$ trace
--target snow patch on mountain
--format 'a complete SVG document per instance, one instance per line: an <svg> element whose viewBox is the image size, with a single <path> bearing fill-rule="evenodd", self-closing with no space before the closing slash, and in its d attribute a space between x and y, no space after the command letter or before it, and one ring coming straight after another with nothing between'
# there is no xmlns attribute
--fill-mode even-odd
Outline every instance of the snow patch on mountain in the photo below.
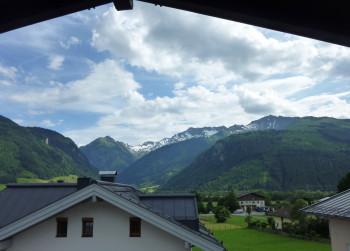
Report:
<svg viewBox="0 0 350 251"><path fill-rule="evenodd" d="M194 138L206 137L210 137L220 132L228 134L243 133L251 131L264 130L279 130L284 128L294 121L295 118L285 117L278 117L270 115L262 118L258 120L254 121L247 125L234 125L228 128L224 126L216 127L190 128L183 132L175 134L170 138L164 138L157 142L148 141L140 145L134 146L129 146L130 151L132 151L137 157L141 157L148 153L157 149L164 146L176 143Z"/></svg>

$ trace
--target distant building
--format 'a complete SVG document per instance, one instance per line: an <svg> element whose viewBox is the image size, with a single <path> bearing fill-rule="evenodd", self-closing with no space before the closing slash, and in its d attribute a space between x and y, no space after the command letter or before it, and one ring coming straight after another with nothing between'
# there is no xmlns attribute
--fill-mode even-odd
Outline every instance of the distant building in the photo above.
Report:
<svg viewBox="0 0 350 251"><path fill-rule="evenodd" d="M253 193L249 192L251 193L246 193L238 194L237 197L238 202L241 207L244 211L246 211L248 206L251 206L252 210L257 210L257 208L265 208L265 197L256 193Z"/></svg>
<svg viewBox="0 0 350 251"><path fill-rule="evenodd" d="M292 208L291 206L283 206L282 208L277 210L273 212L268 214L269 216L273 216L275 220L275 225L276 229L283 229L283 228L286 223L290 223L292 222L290 213Z"/></svg>
<svg viewBox="0 0 350 251"><path fill-rule="evenodd" d="M48 250L52 251L71 250L123 250L132 251L147 250L188 251L194 245L204 250L222 251L226 250L205 227L199 223L195 194L161 194L147 195L127 185L117 184L112 182L98 181L88 178L79 178L76 184L62 183L32 184L8 184L7 188L0 193L0 251L35 250ZM105 176L111 173L104 173Z"/></svg>
<svg viewBox="0 0 350 251"><path fill-rule="evenodd" d="M332 246L332 251L346 251L350 250L350 189L349 189L317 203L304 208L300 210L302 213L316 215L321 216L329 220L329 227Z"/></svg>

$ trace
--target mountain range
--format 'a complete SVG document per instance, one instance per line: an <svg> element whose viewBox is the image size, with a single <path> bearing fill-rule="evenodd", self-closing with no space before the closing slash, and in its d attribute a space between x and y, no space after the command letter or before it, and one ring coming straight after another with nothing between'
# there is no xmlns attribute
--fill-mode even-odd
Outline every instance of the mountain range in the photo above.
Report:
<svg viewBox="0 0 350 251"><path fill-rule="evenodd" d="M117 170L120 174L127 169L129 174L126 173L120 176L121 182L131 183L138 186L145 183L152 185L156 183L152 181L151 176L146 175L144 178L137 178L131 182L131 175L139 176L139 172L147 173L147 169L154 169L156 165L161 172L167 172L172 176L184 167L192 162L199 152L207 148L217 140L232 134L260 130L278 130L286 127L296 118L288 118L282 117L268 116L261 119L254 121L247 125L234 125L230 127L221 126L217 127L190 128L183 132L178 133L169 138L164 138L158 142L148 141L136 146L131 146L126 143L116 141L109 136L99 138L85 146L79 148L87 157L92 165L96 167L100 170ZM158 152L144 158L143 157L161 148L163 153L182 147L181 142L186 142L183 146L187 150L186 157L182 158L173 153L175 159L177 159L176 163L171 160L167 161L162 160L161 154ZM175 144L180 144L173 147L163 149L163 147ZM195 150L191 151L191 142L193 142ZM192 140L195 139L204 139L206 138L212 138L208 140ZM153 156L160 156L159 160ZM165 170L164 166L169 166ZM165 180L165 177L160 180ZM133 163L137 160L137 163Z"/></svg>
<svg viewBox="0 0 350 251"><path fill-rule="evenodd" d="M340 120L329 118L320 118L306 117L291 119L282 130L274 130L247 132L243 134L234 134L218 141L212 147L198 155L192 163L170 179L159 189L166 190L179 191L193 189L204 191L215 191L236 189L241 190L261 189L272 190L287 190L302 189L323 190L334 191L338 182L350 169L350 120Z"/></svg>
<svg viewBox="0 0 350 251"><path fill-rule="evenodd" d="M139 146L131 147L125 143L116 141L110 137L99 138L79 149L72 140L54 131L36 127L23 127L0 115L0 183L15 182L17 177L49 179L53 177L73 174L84 176L97 177L97 170L118 170L117 182L132 184L138 187L157 187L162 191L186 191L194 189L201 191L213 192L223 190L248 190L260 188L268 190L291 190L295 189L334 190L339 179L350 170L350 120L342 119L305 117L299 118L268 116L244 125L196 128L191 128L170 138L166 138L158 142L147 142Z"/></svg>
<svg viewBox="0 0 350 251"><path fill-rule="evenodd" d="M226 135L237 133L241 133L249 131L262 130L277 130L282 129L288 126L296 118L282 117L281 116L277 117L271 115L255 121L253 121L247 125L234 125L230 127L221 126L217 127L190 128L183 132L178 133L174 135L170 138L164 138L161 140L156 142L150 141L145 142L142 144L134 146L126 145L134 155L138 158L142 157L148 153L157 149L164 146L188 140L194 138L204 138L209 137L213 135L219 134Z"/></svg>

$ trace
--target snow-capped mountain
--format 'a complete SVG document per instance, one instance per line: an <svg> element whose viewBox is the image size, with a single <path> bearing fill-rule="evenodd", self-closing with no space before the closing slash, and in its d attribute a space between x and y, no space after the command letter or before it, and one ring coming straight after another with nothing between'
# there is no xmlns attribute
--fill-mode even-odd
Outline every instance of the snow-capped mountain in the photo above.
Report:
<svg viewBox="0 0 350 251"><path fill-rule="evenodd" d="M260 130L280 130L285 128L291 124L296 118L294 117L286 117L278 116L278 117L270 115L262 118L258 120L253 121L245 127L245 130L251 131Z"/></svg>
<svg viewBox="0 0 350 251"><path fill-rule="evenodd" d="M175 134L175 135L170 138L164 138L161 140L157 142L148 141L143 143L143 144L135 146L129 146L132 151L139 157L140 157L163 146L172 144L187 140L194 138L207 137L209 137L219 132L224 130L228 130L229 129L224 126L219 126L221 127L214 127L194 128L190 128L183 132Z"/></svg>
<svg viewBox="0 0 350 251"><path fill-rule="evenodd" d="M130 151L132 151L137 157L141 157L148 153L157 149L164 146L176 143L194 138L207 137L212 136L216 134L221 135L219 134L227 135L235 133L242 133L250 131L263 130L279 130L284 128L294 121L295 118L285 117L278 117L269 115L258 120L254 121L247 125L234 125L228 128L224 126L216 127L190 128L185 131L176 134L170 138L164 138L157 142L147 141L140 145L134 146L129 146Z"/></svg>

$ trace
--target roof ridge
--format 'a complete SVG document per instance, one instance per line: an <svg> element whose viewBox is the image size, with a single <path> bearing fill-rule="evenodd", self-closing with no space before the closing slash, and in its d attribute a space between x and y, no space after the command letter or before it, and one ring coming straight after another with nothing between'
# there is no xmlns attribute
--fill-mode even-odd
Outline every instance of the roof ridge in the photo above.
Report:
<svg viewBox="0 0 350 251"><path fill-rule="evenodd" d="M77 185L77 183L61 183L53 182L49 182L47 183L10 183L6 184L7 188L11 188L22 187L20 188L27 187L76 187Z"/></svg>

